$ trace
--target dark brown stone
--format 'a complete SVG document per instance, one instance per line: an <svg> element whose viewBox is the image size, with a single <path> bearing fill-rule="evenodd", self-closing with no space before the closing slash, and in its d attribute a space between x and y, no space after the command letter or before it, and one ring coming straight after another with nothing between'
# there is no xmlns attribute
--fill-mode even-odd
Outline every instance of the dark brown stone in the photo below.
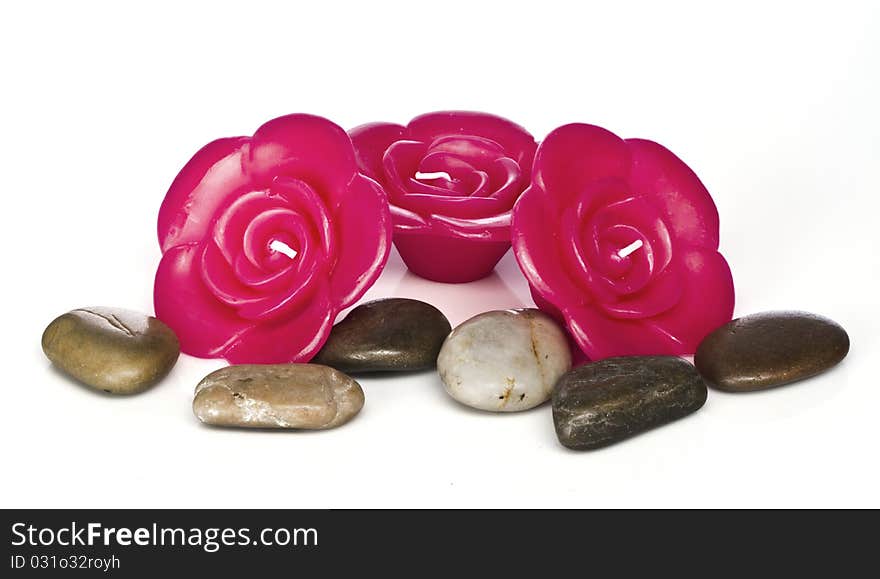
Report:
<svg viewBox="0 0 880 579"><path fill-rule="evenodd" d="M845 330L832 320L806 312L778 311L746 316L728 323L707 336L699 346L694 359L696 367L710 385L723 391L742 392L765 389L789 383L816 375L836 365L848 354L849 338Z"/></svg>
<svg viewBox="0 0 880 579"><path fill-rule="evenodd" d="M144 391L165 376L172 368L179 356L179 342L173 331L158 319L139 313L116 308L92 307L74 310L56 318L45 330L42 337L42 346L45 354L58 368L90 387L112 394L134 394Z"/></svg>
<svg viewBox="0 0 880 579"><path fill-rule="evenodd" d="M587 450L603 447L658 426L671 422L694 412L703 406L707 398L706 385L693 366L681 358L666 356L640 356L611 358L579 367L562 376L557 384L552 397L553 417L558 439L566 447L578 450Z"/></svg>
<svg viewBox="0 0 880 579"><path fill-rule="evenodd" d="M334 326L327 342L311 362L329 366L348 373L383 371L412 371L434 368L442 343L452 330L449 321L437 308L421 301L401 298L390 298L365 303L355 308L340 322Z"/></svg>

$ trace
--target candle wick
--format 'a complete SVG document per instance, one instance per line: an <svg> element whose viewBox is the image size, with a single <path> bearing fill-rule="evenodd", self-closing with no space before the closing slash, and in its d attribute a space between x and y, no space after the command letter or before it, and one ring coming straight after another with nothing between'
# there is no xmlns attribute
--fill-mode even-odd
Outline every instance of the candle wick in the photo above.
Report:
<svg viewBox="0 0 880 579"><path fill-rule="evenodd" d="M620 258L625 258L643 246L643 241L640 239L638 239L633 242L625 247L619 250L617 253Z"/></svg>
<svg viewBox="0 0 880 579"><path fill-rule="evenodd" d="M278 240L272 240L269 246L270 249L276 252L284 254L292 260L297 256L298 252L282 241Z"/></svg>
<svg viewBox="0 0 880 579"><path fill-rule="evenodd" d="M415 174L415 179L420 180L424 180L443 179L451 182L452 180L451 176L446 172L441 171L435 172L418 172L418 170Z"/></svg>

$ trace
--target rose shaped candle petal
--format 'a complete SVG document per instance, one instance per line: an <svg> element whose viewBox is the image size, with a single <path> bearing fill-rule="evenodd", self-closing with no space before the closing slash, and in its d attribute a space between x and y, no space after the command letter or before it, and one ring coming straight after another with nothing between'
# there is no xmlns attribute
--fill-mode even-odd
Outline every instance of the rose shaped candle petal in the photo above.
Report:
<svg viewBox="0 0 880 579"><path fill-rule="evenodd" d="M323 344L339 311L354 303L378 277L389 255L391 236L391 219L384 192L378 184L358 172L352 143L344 130L324 118L306 115L290 115L267 122L252 137L226 138L208 144L187 163L170 187L159 213L158 232L163 256L156 275L154 294L156 314L179 335L182 351L199 357L224 357L233 363L275 363L308 361Z"/></svg>
<svg viewBox="0 0 880 579"><path fill-rule="evenodd" d="M436 112L417 117L406 126L384 123L365 124L351 131L361 171L382 184L388 195L394 222L394 242L408 268L417 275L440 282L468 282L488 275L510 247L510 226L511 210L518 197L529 184L531 167L537 145L532 136L521 127L503 118L477 112Z"/></svg>
<svg viewBox="0 0 880 579"><path fill-rule="evenodd" d="M707 190L687 165L660 144L640 139L624 140L599 127L573 123L552 131L537 150L531 185L519 199L513 213L512 240L517 261L529 281L537 305L564 319L577 344L591 360L624 355L676 355L693 353L702 337L731 319L734 302L733 282L727 262L718 252L719 226L717 210Z"/></svg>

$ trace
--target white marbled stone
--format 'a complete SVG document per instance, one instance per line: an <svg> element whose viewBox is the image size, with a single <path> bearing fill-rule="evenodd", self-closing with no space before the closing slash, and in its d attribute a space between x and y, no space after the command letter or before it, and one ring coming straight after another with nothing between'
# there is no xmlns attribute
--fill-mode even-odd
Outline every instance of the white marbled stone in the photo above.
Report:
<svg viewBox="0 0 880 579"><path fill-rule="evenodd" d="M571 352L564 332L552 318L537 309L488 311L469 319L454 330L444 342L437 361L438 371L448 393L457 401L477 409L499 412L509 412L530 409L548 400L556 382L571 366Z"/></svg>

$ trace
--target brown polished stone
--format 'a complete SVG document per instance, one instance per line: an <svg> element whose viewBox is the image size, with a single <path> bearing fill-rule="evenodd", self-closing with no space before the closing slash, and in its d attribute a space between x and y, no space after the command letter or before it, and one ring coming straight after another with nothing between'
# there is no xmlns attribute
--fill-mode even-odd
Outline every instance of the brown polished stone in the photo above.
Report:
<svg viewBox="0 0 880 579"><path fill-rule="evenodd" d="M45 330L42 336L42 350L56 367L90 387L112 394L132 394L142 392L163 378L174 365L179 355L179 342L173 331L164 323L153 317L123 309L99 307L91 307L71 311L55 319Z"/></svg>
<svg viewBox="0 0 880 579"><path fill-rule="evenodd" d="M315 364L282 364L278 365L237 365L224 368L209 374L196 387L192 410L203 423L220 426L259 428L311 429L327 429L341 425L353 418L363 407L364 395L360 385L350 377L332 368Z"/></svg>
<svg viewBox="0 0 880 579"><path fill-rule="evenodd" d="M589 450L603 447L650 429L676 420L694 412L703 406L707 398L706 385L693 366L681 358L665 356L640 356L611 358L581 366L563 375L557 383L552 397L553 417L558 439L566 447L577 450Z"/></svg>
<svg viewBox="0 0 880 579"><path fill-rule="evenodd" d="M847 355L850 341L845 330L832 320L806 312L778 311L750 315L732 321L711 333L698 347L694 360L696 367L710 385L718 389L733 392L743 392L765 389L789 383L816 375L836 365Z"/></svg>
<svg viewBox="0 0 880 579"><path fill-rule="evenodd" d="M451 326L446 317L434 306L417 300L400 298L388 298L365 303L355 308L340 322L334 326L327 341L312 362L333 367L342 371L354 373L381 371L413 371L433 368L444 339L450 334Z"/></svg>

